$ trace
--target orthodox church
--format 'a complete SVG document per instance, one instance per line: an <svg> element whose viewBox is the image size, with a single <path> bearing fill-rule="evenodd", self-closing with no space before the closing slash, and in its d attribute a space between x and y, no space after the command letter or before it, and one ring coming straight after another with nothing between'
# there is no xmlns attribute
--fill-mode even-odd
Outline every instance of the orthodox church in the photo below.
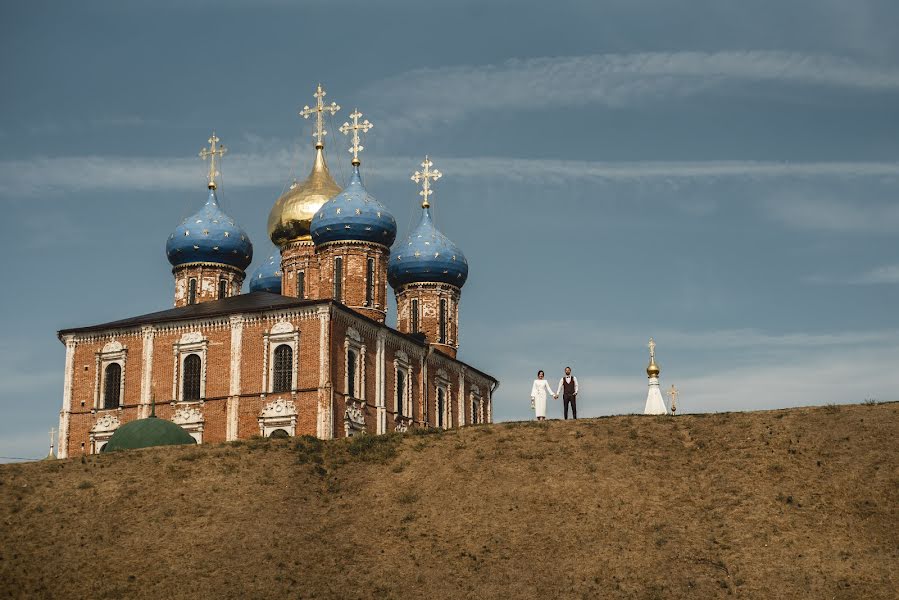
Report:
<svg viewBox="0 0 899 600"><path fill-rule="evenodd" d="M431 184L442 176L427 157L411 178L422 187L420 220L407 239L396 245L397 224L387 208L368 192L362 180L360 135L373 126L356 110L339 130L351 138L352 172L343 190L332 178L325 159L323 117L340 110L336 103L324 104L325 92L319 84L314 107L306 106L300 115L315 118L313 167L306 180L294 183L274 204L268 218L268 234L281 254L267 257L249 278L249 293L242 293L247 270L253 259L253 246L245 231L218 205L216 162L226 151L214 133L199 156L210 163L206 203L171 232L165 245L174 278L174 308L106 323L57 332L66 349L63 399L59 426L58 457L101 452L119 430L131 432L123 448L146 433L169 427L153 418L175 423L198 444L265 436L313 435L325 439L366 433L378 434L418 427L455 427L492 421L492 395L499 382L486 373L459 360L459 305L469 266L462 251L435 226L430 211ZM395 293L397 307L396 328L387 325L387 284ZM171 443L183 443L179 432L166 430ZM137 420L149 422L135 435Z"/></svg>

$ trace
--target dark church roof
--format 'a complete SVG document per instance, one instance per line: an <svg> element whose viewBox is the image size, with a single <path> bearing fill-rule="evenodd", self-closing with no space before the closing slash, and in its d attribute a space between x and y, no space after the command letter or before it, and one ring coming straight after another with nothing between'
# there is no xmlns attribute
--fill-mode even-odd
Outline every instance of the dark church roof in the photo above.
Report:
<svg viewBox="0 0 899 600"><path fill-rule="evenodd" d="M58 335L61 341L64 335L111 329L124 329L163 322L209 318L232 314L248 313L297 307L331 304L351 313L356 317L369 321L378 327L383 327L395 334L404 337L419 346L427 347L428 343L421 334L409 334L401 332L351 309L342 304L332 300L304 300L263 291L255 291L247 294L242 294L219 300L204 302L91 326L59 330ZM491 380L496 381L494 377L458 359L447 356L449 360L459 363Z"/></svg>
<svg viewBox="0 0 899 600"><path fill-rule="evenodd" d="M199 303L91 326L60 330L57 335L61 335L107 329L121 329L171 321L200 319L237 313L258 312L270 310L314 305L331 302L327 300L303 300L263 291L256 291L219 300Z"/></svg>

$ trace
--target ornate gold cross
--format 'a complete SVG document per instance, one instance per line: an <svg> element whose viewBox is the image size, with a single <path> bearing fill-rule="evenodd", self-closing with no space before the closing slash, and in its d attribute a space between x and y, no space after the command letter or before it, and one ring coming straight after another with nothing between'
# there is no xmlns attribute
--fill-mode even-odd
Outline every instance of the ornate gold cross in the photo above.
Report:
<svg viewBox="0 0 899 600"><path fill-rule="evenodd" d="M650 338L648 345L648 346L650 352L650 356L651 362L654 361L654 352L656 345L653 339L654 338Z"/></svg>
<svg viewBox="0 0 899 600"><path fill-rule="evenodd" d="M323 127L323 112L330 112L332 116L341 108L334 101L329 105L324 105L323 98L327 95L319 82L314 96L316 99L316 106L311 108L307 104L299 114L305 118L309 118L312 114L316 114L316 129L312 136L316 138L316 147L324 147L323 138L327 133Z"/></svg>
<svg viewBox="0 0 899 600"><path fill-rule="evenodd" d="M426 154L425 161L421 163L422 171L415 171L411 178L411 180L417 183L422 183L422 190L418 193L423 197L422 208L429 208L430 204L428 199L432 192L430 188L430 180L435 181L442 177L442 173L438 169L431 170L433 163Z"/></svg>
<svg viewBox="0 0 899 600"><path fill-rule="evenodd" d="M352 130L352 144L349 150L353 155L352 165L358 166L361 162L358 157L358 153L365 149L360 143L359 132L366 133L374 126L366 119L361 124L358 119L363 116L356 108L350 116L352 120L352 126L349 122L345 122L338 130L346 135Z"/></svg>
<svg viewBox="0 0 899 600"><path fill-rule="evenodd" d="M667 394L669 398L669 402L672 413L676 412L677 409L676 406L677 401L679 392L673 384Z"/></svg>
<svg viewBox="0 0 899 600"><path fill-rule="evenodd" d="M210 157L210 165L208 177L208 187L211 189L216 189L215 177L219 174L215 167L215 156L223 157L227 150L224 146L220 144L216 146L220 140L213 131L212 136L207 140L210 145L209 149L203 148L198 154L204 161Z"/></svg>

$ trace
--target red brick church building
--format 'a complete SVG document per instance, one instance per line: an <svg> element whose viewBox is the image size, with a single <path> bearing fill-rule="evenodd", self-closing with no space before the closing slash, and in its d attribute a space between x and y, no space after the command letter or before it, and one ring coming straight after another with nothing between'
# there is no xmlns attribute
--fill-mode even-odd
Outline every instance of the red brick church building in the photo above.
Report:
<svg viewBox="0 0 899 600"><path fill-rule="evenodd" d="M330 175L323 152L322 114L340 107L323 105L324 93L319 86L316 106L303 111L317 120L313 168L306 181L295 183L276 201L268 220L269 235L280 250L280 262L273 256L252 274L247 294L241 292L253 249L247 234L218 206L215 160L225 152L214 135L200 156L211 159L207 201L200 211L184 220L168 238L166 249L174 277L174 308L98 325L61 330L57 336L66 346L64 388L59 431L58 457L99 452L120 425L149 416L154 403L157 416L176 422L200 443L268 436L314 435L326 439L364 433L376 434L418 427L455 427L492 421L492 394L498 384L495 378L457 359L460 296L469 268L461 250L434 226L429 209L430 183L441 176L427 159L412 179L423 184L421 219L407 239L395 245L396 219L363 187L358 136L372 126L356 111L340 131L351 134L353 158L350 181L342 191ZM388 282L397 297L397 328L386 325Z"/></svg>

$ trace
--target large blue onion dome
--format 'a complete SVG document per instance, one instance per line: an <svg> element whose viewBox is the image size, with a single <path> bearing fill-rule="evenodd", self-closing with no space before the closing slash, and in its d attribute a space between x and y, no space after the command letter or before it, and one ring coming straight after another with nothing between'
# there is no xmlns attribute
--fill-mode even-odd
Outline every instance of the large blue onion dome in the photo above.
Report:
<svg viewBox="0 0 899 600"><path fill-rule="evenodd" d="M260 291L264 291L279 294L282 292L282 274L280 260L280 256L276 252L267 259L255 269L251 276L249 286L251 292Z"/></svg>
<svg viewBox="0 0 899 600"><path fill-rule="evenodd" d="M208 198L204 206L195 214L185 219L168 238L166 245L166 251L169 262L176 267L188 263L201 262L225 264L244 270L251 262L253 254L252 244L244 230L219 207L214 184L210 184Z"/></svg>
<svg viewBox="0 0 899 600"><path fill-rule="evenodd" d="M467 280L468 272L468 263L460 248L436 228L431 218L429 206L423 206L421 219L407 239L396 247L389 258L387 275L389 284L395 289L408 283L447 283L461 288Z"/></svg>
<svg viewBox="0 0 899 600"><path fill-rule="evenodd" d="M329 242L352 240L374 242L390 247L396 239L397 227L394 217L382 204L369 194L363 184L358 163L354 164L349 183L346 188L323 205L312 219L310 230L313 242L317 245Z"/></svg>

